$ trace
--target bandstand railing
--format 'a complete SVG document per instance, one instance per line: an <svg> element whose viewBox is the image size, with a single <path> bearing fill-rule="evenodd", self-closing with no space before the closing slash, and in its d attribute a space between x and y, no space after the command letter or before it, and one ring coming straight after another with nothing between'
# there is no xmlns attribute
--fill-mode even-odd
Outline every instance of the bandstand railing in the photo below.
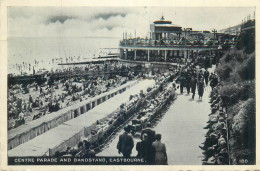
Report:
<svg viewBox="0 0 260 171"><path fill-rule="evenodd" d="M137 40L139 39L129 39L121 41L120 42L120 46L123 47L170 47L189 48L193 47L200 48L215 48L224 43L222 43L218 41L210 41L212 40L201 41L193 40L195 41L185 40L187 41L179 40L159 40L143 39ZM229 40L228 45L233 45L236 43Z"/></svg>

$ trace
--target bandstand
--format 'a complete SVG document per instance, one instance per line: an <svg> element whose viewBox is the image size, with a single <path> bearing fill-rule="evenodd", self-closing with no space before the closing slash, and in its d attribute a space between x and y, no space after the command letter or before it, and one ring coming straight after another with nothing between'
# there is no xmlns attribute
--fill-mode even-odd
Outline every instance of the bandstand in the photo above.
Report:
<svg viewBox="0 0 260 171"><path fill-rule="evenodd" d="M120 58L126 60L142 61L157 62L174 62L178 59L188 59L193 58L200 53L211 55L217 55L220 48L218 42L215 38L215 33L206 32L206 40L193 36L198 35L198 31L192 31L192 28L182 28L182 27L172 23L172 21L166 21L163 16L160 20L154 21L150 26L150 38L127 38L127 35L125 35L120 43Z"/></svg>

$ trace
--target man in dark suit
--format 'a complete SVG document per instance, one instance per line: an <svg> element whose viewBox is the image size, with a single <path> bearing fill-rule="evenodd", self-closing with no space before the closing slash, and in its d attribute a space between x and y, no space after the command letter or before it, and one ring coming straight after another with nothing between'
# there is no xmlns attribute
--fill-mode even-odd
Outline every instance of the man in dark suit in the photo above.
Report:
<svg viewBox="0 0 260 171"><path fill-rule="evenodd" d="M206 86L208 86L209 75L209 71L206 69L204 72L204 77Z"/></svg>
<svg viewBox="0 0 260 171"><path fill-rule="evenodd" d="M196 77L192 77L191 80L190 85L192 92L192 99L194 99L196 90L197 82L197 78Z"/></svg>
<svg viewBox="0 0 260 171"><path fill-rule="evenodd" d="M191 93L190 92L190 86L191 78L190 74L187 74L186 78L186 82L187 94Z"/></svg>
<svg viewBox="0 0 260 171"><path fill-rule="evenodd" d="M154 157L152 148L152 144L155 140L155 132L153 129L152 131L151 124L149 121L147 124L147 128L143 129L141 133L141 136L142 138L146 136L143 135L147 135L147 140L141 139L146 142L146 144L145 146L147 153L150 155L146 156L146 159L149 164L153 163L153 159Z"/></svg>
<svg viewBox="0 0 260 171"><path fill-rule="evenodd" d="M137 157L142 158L150 164L151 163L150 160L151 157L149 156L153 155L151 153L151 148L148 142L148 136L145 132L143 135L143 137L141 137L141 141L139 142L137 142L136 147L137 153L138 151Z"/></svg>
<svg viewBox="0 0 260 171"><path fill-rule="evenodd" d="M117 146L118 152L119 154L122 153L124 157L130 157L130 156L132 152L132 148L133 150L134 144L133 137L129 134L130 132L130 128L131 127L127 126L124 128L125 132L121 135L119 136L119 140Z"/></svg>
<svg viewBox="0 0 260 171"><path fill-rule="evenodd" d="M151 124L149 121L147 124L147 128L143 129L141 133L141 137L143 137L143 135L145 132L148 136L148 142L152 144L153 141L154 143L155 139L155 132L153 129L152 131Z"/></svg>
<svg viewBox="0 0 260 171"><path fill-rule="evenodd" d="M185 86L186 82L186 80L184 76L182 75L176 79L177 80L175 81L180 83L180 92L182 95L183 91L183 87Z"/></svg>

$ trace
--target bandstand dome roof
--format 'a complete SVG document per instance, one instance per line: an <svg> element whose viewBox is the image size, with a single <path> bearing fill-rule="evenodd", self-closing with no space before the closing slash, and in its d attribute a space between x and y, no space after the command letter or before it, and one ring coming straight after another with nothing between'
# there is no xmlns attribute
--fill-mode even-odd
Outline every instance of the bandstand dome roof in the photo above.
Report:
<svg viewBox="0 0 260 171"><path fill-rule="evenodd" d="M156 27L180 27L181 29L181 26L174 24L172 24L172 21L166 20L165 20L163 16L162 16L160 20L157 20L152 23L154 23Z"/></svg>

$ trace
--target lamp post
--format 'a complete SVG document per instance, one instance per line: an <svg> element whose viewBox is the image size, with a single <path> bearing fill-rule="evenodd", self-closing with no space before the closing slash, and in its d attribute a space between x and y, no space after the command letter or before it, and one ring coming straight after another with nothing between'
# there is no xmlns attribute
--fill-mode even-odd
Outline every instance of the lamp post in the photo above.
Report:
<svg viewBox="0 0 260 171"><path fill-rule="evenodd" d="M217 31L218 30L214 29L212 31L214 35L213 40L213 45L215 45L216 35Z"/></svg>

